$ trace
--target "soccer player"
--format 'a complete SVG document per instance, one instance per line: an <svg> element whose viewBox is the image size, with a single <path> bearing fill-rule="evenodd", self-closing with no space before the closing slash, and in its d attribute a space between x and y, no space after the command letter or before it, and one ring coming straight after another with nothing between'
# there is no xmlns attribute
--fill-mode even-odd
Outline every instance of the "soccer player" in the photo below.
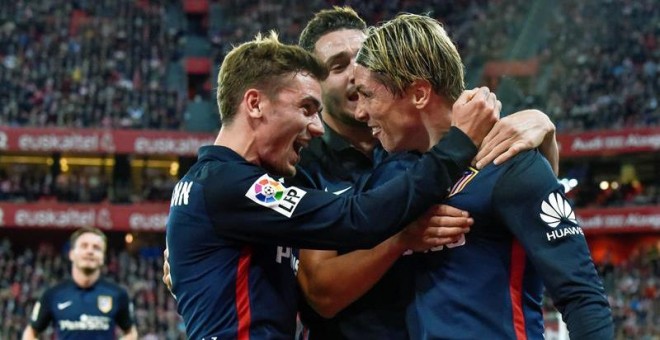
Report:
<svg viewBox="0 0 660 340"><path fill-rule="evenodd" d="M265 38L260 37L236 47L225 58L218 74L218 103L223 124L214 145L200 148L198 160L175 187L171 202L166 234L173 292L190 338L290 338L294 336L298 289L295 276L298 260L292 256L290 247L335 248L344 245L370 247L391 235L445 196L450 186L476 155L477 147L498 118L499 104L494 95L487 90L471 97L467 92L457 104L451 131L403 175L368 193L355 196L339 196L319 190L304 189L280 183L275 177L295 175L301 149L324 132L319 116L322 107L319 81L327 78L327 69L313 56L299 47L281 44L273 34Z"/></svg>
<svg viewBox="0 0 660 340"><path fill-rule="evenodd" d="M71 236L69 258L72 263L72 278L46 290L34 307L31 315L30 324L26 326L22 336L23 340L34 339L52 323L56 331L58 339L115 339L116 325L125 333L122 339L137 339L138 335L134 319L132 304L125 289L101 277L101 269L104 263L104 256L107 245L106 237L102 231L96 228L86 227L76 230Z"/></svg>
<svg viewBox="0 0 660 340"><path fill-rule="evenodd" d="M613 326L611 312L581 229L548 162L536 151L526 151L500 165L489 165L480 170L470 168L452 189L447 204L469 211L474 220L471 231L459 242L416 256L415 297L408 309L407 320L411 338L418 339L442 338L493 339L543 339L544 327L541 307L544 285L567 325L572 339L613 339ZM439 22L425 16L403 14L370 32L358 54L355 79L359 96L357 117L368 124L387 151L414 150L424 152L448 131L463 87L463 65L456 49Z"/></svg>
<svg viewBox="0 0 660 340"><path fill-rule="evenodd" d="M432 247L416 237L424 234L408 232L414 228L410 227L369 250L357 250L345 246L337 250L301 250L298 275L302 289L313 308L324 317L318 316L302 305L301 316L306 327L306 336L311 339L371 338L406 339L405 310L412 297L411 256L401 256L408 249L425 250ZM373 136L368 124L356 120L354 116L357 103L357 95L353 73L354 59L365 38L366 23L350 7L335 7L317 12L301 33L299 45L311 52L327 65L329 76L321 82L324 111L322 116L325 128L324 136L311 140L309 147L303 150L300 163L301 175L309 179L309 186L344 195L366 191L382 184L404 170L417 156L406 153L388 155ZM507 151L514 152L520 147L532 148L540 144L554 164L558 161L553 125L544 113L529 110L511 115L496 124L489 139L504 137L501 143L491 143L489 147L498 149L491 154L482 150L478 159L487 164L499 154ZM466 231L470 220L461 211L448 206L435 207L440 214L431 220L446 228L438 229L438 235L443 237L444 242L449 243ZM423 224L432 215L427 215L416 222Z"/></svg>

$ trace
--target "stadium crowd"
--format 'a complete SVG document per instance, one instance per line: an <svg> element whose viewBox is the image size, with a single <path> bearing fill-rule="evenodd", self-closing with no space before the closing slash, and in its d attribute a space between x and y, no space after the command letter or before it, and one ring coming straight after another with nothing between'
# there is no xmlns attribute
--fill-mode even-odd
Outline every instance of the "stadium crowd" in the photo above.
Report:
<svg viewBox="0 0 660 340"><path fill-rule="evenodd" d="M178 32L168 30L163 19L164 5L150 2L120 1L4 1L0 3L0 103L0 124L15 126L50 126L67 127L179 129L184 105L184 96L167 88L166 75L168 64L181 59Z"/></svg>
<svg viewBox="0 0 660 340"><path fill-rule="evenodd" d="M283 41L295 42L304 22L317 10L340 2L323 0L250 2L234 0L210 1L210 15L200 22L179 28L167 26L169 11L184 11L181 2L173 0L153 1L5 1L0 4L0 98L2 103L0 125L170 129L180 129L188 96L167 81L169 67L181 63L185 54L186 34L197 34L200 27L211 48L211 58L217 66L232 45L247 40L260 31L278 29ZM519 107L538 107L550 115L560 132L658 125L660 116L657 96L660 92L658 34L657 23L660 19L660 10L653 0L628 1L624 0L589 0L580 2L560 1L552 5L544 33L535 38L542 42L536 53L544 65L537 75L519 83L520 100L509 103L512 112ZM533 2L468 0L455 2L410 0L388 0L383 3L347 1L373 25L400 12L429 13L444 22L464 57L468 73L477 71L486 61L506 59L522 31Z"/></svg>
<svg viewBox="0 0 660 340"><path fill-rule="evenodd" d="M34 303L44 289L68 275L70 265L64 249L60 250L47 241L32 248L19 249L6 238L0 240L0 321L0 338L5 339L19 338ZM126 287L133 298L139 334L142 339L185 339L182 322L176 311L175 301L160 280L162 276L162 246L149 246L133 252L122 249L109 249L106 261L106 275ZM615 318L618 339L654 339L660 332L660 260L657 249L647 248L634 253L626 262L617 265L607 262L599 264L599 270L608 294ZM552 311L551 303L547 301L547 313Z"/></svg>

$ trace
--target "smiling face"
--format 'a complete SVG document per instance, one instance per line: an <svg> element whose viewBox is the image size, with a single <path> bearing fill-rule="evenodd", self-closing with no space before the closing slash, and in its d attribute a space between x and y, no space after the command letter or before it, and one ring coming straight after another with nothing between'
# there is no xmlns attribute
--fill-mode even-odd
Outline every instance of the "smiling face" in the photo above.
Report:
<svg viewBox="0 0 660 340"><path fill-rule="evenodd" d="M86 275L90 275L100 270L104 262L104 255L106 246L105 241L101 236L90 232L86 232L77 237L69 253L69 257L72 262L74 270L80 271Z"/></svg>
<svg viewBox="0 0 660 340"><path fill-rule="evenodd" d="M359 96L356 118L368 124L372 131L372 135L379 139L384 148L389 152L396 152L414 150L426 151L428 143L420 143L420 138L424 141L428 139L420 114L413 104L412 96L407 90L400 96L395 95L382 84L374 73L363 66L356 64L354 68L356 85Z"/></svg>
<svg viewBox="0 0 660 340"><path fill-rule="evenodd" d="M325 119L333 119L341 123L351 126L365 127L365 123L357 121L354 117L358 97L355 88L352 70L356 55L365 38L365 34L361 30L353 29L342 29L325 34L318 39L315 45L314 54L325 63L329 71L329 75L326 80L321 83L324 108Z"/></svg>
<svg viewBox="0 0 660 340"><path fill-rule="evenodd" d="M319 82L308 74L298 73L290 78L285 78L283 87L279 87L279 91L271 96L264 96L260 104L260 110L262 114L261 122L256 132L258 137L257 141L258 163L272 174L282 176L293 176L296 172L295 165L300 159L300 152L303 147L307 146L311 138L321 136L324 130L319 115L322 108L321 103L321 88Z"/></svg>

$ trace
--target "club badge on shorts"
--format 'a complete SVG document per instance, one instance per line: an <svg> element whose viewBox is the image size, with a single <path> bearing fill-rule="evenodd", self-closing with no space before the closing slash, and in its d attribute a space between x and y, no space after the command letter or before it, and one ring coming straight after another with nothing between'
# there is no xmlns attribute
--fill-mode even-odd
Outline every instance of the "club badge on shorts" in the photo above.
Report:
<svg viewBox="0 0 660 340"><path fill-rule="evenodd" d="M113 301L112 303L112 298L111 296L103 295L99 295L97 299L97 306L100 311L104 313L108 313L112 309Z"/></svg>

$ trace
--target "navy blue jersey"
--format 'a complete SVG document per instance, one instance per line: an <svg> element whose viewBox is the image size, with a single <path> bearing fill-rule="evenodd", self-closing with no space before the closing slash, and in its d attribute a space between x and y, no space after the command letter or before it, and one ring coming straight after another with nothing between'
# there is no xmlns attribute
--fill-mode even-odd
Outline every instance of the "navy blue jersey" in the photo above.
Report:
<svg viewBox="0 0 660 340"><path fill-rule="evenodd" d="M412 297L413 288L410 258L406 256L396 261L383 277L365 294L337 314L334 318L326 319L318 315L305 303L301 308L301 318L308 330L306 336L309 340L338 339L408 339L405 321L406 308ZM408 153L401 153L375 158L372 169L361 169L359 178L355 178L352 186L354 193L365 192L381 185L401 174L419 159L419 155ZM321 157L317 156L301 164L313 169L314 177L322 187L343 187L349 184L344 182L336 186L337 177L342 178L343 171L336 166L337 162L341 162L342 156L331 149L322 150L311 146L311 151L320 150L331 156ZM343 254L357 249L349 247L341 247L338 254ZM386 153L381 148L377 147L376 152Z"/></svg>
<svg viewBox="0 0 660 340"><path fill-rule="evenodd" d="M392 234L447 194L449 186L476 153L475 147L466 135L454 128L448 135L405 174L370 192L355 196L340 196L320 190L287 187L267 174L263 169L247 161L230 149L220 146L201 147L198 160L176 186L172 198L167 226L167 242L170 254L172 289L177 299L179 312L183 317L189 338L292 338L295 333L298 291L294 272L297 264L290 247L318 249L334 249L342 246L371 247Z"/></svg>
<svg viewBox="0 0 660 340"><path fill-rule="evenodd" d="M544 285L567 324L572 339L610 339L614 336L611 312L581 229L560 185L546 160L536 151L528 151L499 166L489 165L481 171L470 170L454 187L446 204L469 211L475 222L462 242L417 256L416 294L414 303L410 306L408 316L411 337L415 339L543 339L544 328L541 305Z"/></svg>
<svg viewBox="0 0 660 340"><path fill-rule="evenodd" d="M34 330L41 333L52 321L56 331L58 339L115 339L116 325L125 331L129 331L134 324L133 309L126 290L119 286L101 278L92 286L88 288L80 288L73 280L69 279L46 290L40 299L35 305L31 315L31 325Z"/></svg>
<svg viewBox="0 0 660 340"><path fill-rule="evenodd" d="M374 287L331 319L324 318L316 313L303 299L299 312L306 329L304 338L312 340L372 338L407 339L407 333L405 321L405 309L412 295L412 278L406 256L395 263ZM374 149L371 158L356 149L340 135L326 125L324 136L313 140L303 152L298 175L293 179L295 183L342 195L349 195L370 190L401 174L420 157L416 154L404 153L390 155L378 144ZM338 252L343 254L356 249L343 247Z"/></svg>

